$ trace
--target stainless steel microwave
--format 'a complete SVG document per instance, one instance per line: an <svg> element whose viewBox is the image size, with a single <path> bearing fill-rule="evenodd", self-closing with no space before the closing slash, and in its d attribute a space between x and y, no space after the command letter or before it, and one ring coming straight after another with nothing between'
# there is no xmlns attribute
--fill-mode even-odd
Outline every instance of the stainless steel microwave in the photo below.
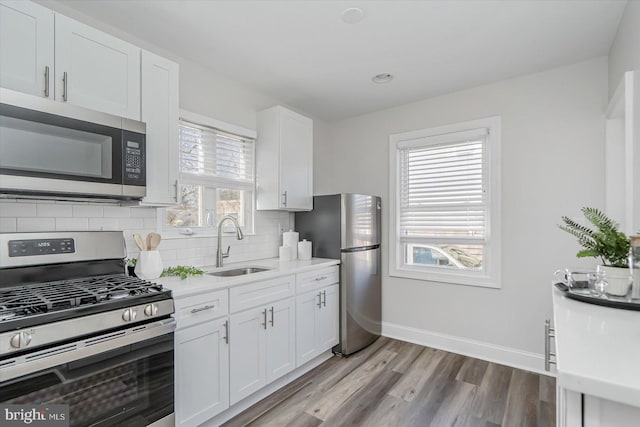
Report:
<svg viewBox="0 0 640 427"><path fill-rule="evenodd" d="M145 139L146 127L144 123L87 109L61 102L0 88L0 193L6 195L42 196L58 198L91 198L129 200L138 200L146 195L146 172Z"/></svg>

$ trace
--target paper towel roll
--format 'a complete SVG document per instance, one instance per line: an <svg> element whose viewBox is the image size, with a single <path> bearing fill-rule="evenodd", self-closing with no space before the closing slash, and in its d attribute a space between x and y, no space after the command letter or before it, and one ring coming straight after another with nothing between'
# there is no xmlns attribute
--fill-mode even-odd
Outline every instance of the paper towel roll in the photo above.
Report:
<svg viewBox="0 0 640 427"><path fill-rule="evenodd" d="M299 238L299 233L291 230L283 233L283 246L291 247L292 255L292 259L296 260L298 256L297 245Z"/></svg>
<svg viewBox="0 0 640 427"><path fill-rule="evenodd" d="M280 247L279 248L279 260L282 261L291 261L292 259L292 254L291 247L287 246L282 246Z"/></svg>
<svg viewBox="0 0 640 427"><path fill-rule="evenodd" d="M312 242L305 239L303 239L303 241L298 242L298 259L301 260L310 260L312 256Z"/></svg>

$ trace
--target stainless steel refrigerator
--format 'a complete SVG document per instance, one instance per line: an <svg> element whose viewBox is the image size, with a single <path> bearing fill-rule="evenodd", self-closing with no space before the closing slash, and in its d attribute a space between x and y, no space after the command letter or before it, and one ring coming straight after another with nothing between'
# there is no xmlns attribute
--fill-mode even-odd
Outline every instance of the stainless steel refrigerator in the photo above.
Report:
<svg viewBox="0 0 640 427"><path fill-rule="evenodd" d="M341 259L340 270L340 343L334 348L334 352L344 355L349 355L369 345L379 337L381 332L381 251L380 247L381 227L381 198L374 196L355 194L338 194L332 195L315 196L313 200L313 210L308 212L299 212L295 214L295 228L300 234L300 239L312 240L312 252L314 257Z"/></svg>

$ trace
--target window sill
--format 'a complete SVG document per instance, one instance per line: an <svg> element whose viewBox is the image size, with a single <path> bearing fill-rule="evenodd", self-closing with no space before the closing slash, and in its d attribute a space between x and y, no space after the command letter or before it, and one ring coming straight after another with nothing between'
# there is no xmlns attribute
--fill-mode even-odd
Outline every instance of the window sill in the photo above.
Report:
<svg viewBox="0 0 640 427"><path fill-rule="evenodd" d="M481 273L444 272L426 268L395 268L391 267L389 276L394 277L425 281L480 287L498 289L502 288L498 279Z"/></svg>

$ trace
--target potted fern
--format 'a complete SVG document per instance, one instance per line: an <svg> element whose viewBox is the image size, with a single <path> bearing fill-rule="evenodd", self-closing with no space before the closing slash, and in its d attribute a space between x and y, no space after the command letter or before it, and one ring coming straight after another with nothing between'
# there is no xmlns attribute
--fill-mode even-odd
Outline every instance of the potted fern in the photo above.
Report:
<svg viewBox="0 0 640 427"><path fill-rule="evenodd" d="M629 238L622 232L618 230L618 224L596 208L583 207L581 211L585 217L595 228L582 225L565 216L561 217L564 224L558 227L578 238L578 242L583 248L577 254L577 258L589 257L600 258L603 263L596 268L600 275L604 277L607 283L606 293L616 296L624 296L628 293L630 284L628 260L630 244Z"/></svg>

